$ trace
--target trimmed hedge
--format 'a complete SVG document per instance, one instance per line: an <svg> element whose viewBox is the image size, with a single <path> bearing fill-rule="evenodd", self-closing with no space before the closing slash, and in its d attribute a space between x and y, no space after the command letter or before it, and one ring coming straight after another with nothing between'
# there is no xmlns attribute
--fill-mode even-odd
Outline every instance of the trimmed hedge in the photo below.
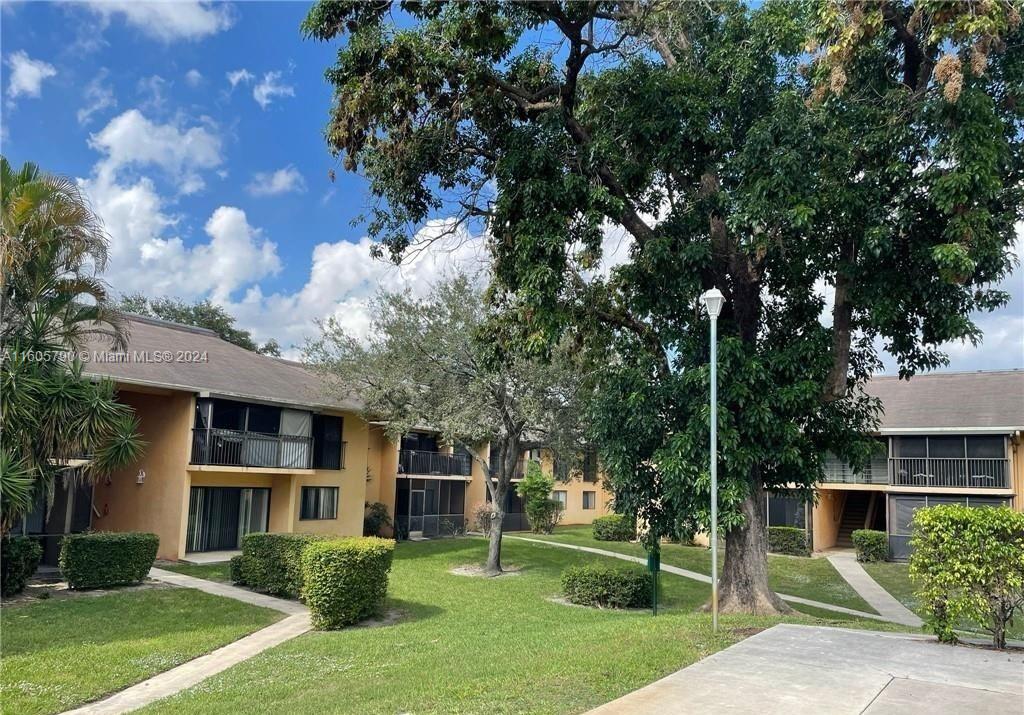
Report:
<svg viewBox="0 0 1024 715"><path fill-rule="evenodd" d="M145 579L155 560L160 540L156 534L137 532L96 532L66 535L63 539L59 557L60 569L71 589L90 589L139 583Z"/></svg>
<svg viewBox="0 0 1024 715"><path fill-rule="evenodd" d="M312 542L333 538L326 535L290 533L250 533L242 537L242 552L236 575L232 571L232 580L237 575L242 583L253 589L277 596L299 600L302 594L303 580L301 557L303 549Z"/></svg>
<svg viewBox="0 0 1024 715"><path fill-rule="evenodd" d="M811 552L806 530L794 527L768 526L768 551L773 553L807 557Z"/></svg>
<svg viewBox="0 0 1024 715"><path fill-rule="evenodd" d="M302 570L304 578L304 599L310 610L313 626L321 630L337 629L379 613L384 603L395 544L393 540L374 537L354 537L311 543L306 546L301 557Z"/></svg>
<svg viewBox="0 0 1024 715"><path fill-rule="evenodd" d="M42 547L38 541L29 537L21 536L0 538L0 594L5 598L18 594L24 589L29 578L35 573L42 556Z"/></svg>
<svg viewBox="0 0 1024 715"><path fill-rule="evenodd" d="M245 585L244 577L242 573L243 567L243 559L242 555L235 555L229 561L229 578L231 582L237 585Z"/></svg>
<svg viewBox="0 0 1024 715"><path fill-rule="evenodd" d="M995 648L1005 648L1007 627L1024 614L1024 513L1014 511L1007 507L973 507L952 504L918 509L913 517L909 573L916 587L915 594L927 610L926 624L942 641L956 642L954 629L964 622L978 624L991 634Z"/></svg>
<svg viewBox="0 0 1024 715"><path fill-rule="evenodd" d="M620 514L612 514L595 518L592 524L594 539L604 541L629 541L635 536L635 525L632 519Z"/></svg>
<svg viewBox="0 0 1024 715"><path fill-rule="evenodd" d="M623 608L636 608L649 607L652 602L652 576L648 571L640 568L617 568L596 564L569 567L562 572L561 581L564 594L567 600L575 604L600 607Z"/></svg>
<svg viewBox="0 0 1024 715"><path fill-rule="evenodd" d="M867 562L877 562L887 560L889 552L888 536L886 532L875 530L861 529L853 531L851 537L855 548L858 561Z"/></svg>

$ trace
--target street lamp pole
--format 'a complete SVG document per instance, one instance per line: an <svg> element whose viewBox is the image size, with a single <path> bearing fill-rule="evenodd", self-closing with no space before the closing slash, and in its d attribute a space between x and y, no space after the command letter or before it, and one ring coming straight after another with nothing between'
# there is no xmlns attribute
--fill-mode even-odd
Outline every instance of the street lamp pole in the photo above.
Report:
<svg viewBox="0 0 1024 715"><path fill-rule="evenodd" d="M706 306L710 320L710 467L711 489L711 531L710 535L712 562L712 617L713 633L718 631L718 546L717 523L718 518L717 451L717 320L724 302L724 296L718 289L712 288L703 295L703 300Z"/></svg>

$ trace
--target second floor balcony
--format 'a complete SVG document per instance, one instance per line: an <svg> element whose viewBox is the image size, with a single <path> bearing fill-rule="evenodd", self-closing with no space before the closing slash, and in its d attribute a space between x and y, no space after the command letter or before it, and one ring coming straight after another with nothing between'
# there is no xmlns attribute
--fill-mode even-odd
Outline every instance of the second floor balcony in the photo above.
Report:
<svg viewBox="0 0 1024 715"><path fill-rule="evenodd" d="M895 486L928 487L980 488L1009 488L1009 461L1004 458L961 458L903 457L889 459L890 483Z"/></svg>
<svg viewBox="0 0 1024 715"><path fill-rule="evenodd" d="M190 463L195 465L235 466L292 469L313 469L313 437L296 436L217 428L194 428ZM339 465L329 468L339 468L341 458L339 453Z"/></svg>
<svg viewBox="0 0 1024 715"><path fill-rule="evenodd" d="M406 475L429 476L460 476L467 477L471 476L472 460L468 454L452 454L439 452L402 449L399 453L398 469L400 474Z"/></svg>

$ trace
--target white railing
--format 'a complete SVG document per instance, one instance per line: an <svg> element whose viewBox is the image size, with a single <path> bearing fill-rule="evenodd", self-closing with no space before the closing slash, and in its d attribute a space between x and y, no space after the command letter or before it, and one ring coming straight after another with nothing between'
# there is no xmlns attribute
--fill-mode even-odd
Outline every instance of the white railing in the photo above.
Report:
<svg viewBox="0 0 1024 715"><path fill-rule="evenodd" d="M1008 484L1008 459L992 458L917 458L903 457L889 459L890 484L897 486L978 488L1006 488Z"/></svg>
<svg viewBox="0 0 1024 715"><path fill-rule="evenodd" d="M870 464L861 472L855 472L852 467L835 458L829 457L826 461L821 482L829 483L858 484L872 484L885 485L889 483L889 471L884 457L872 460Z"/></svg>

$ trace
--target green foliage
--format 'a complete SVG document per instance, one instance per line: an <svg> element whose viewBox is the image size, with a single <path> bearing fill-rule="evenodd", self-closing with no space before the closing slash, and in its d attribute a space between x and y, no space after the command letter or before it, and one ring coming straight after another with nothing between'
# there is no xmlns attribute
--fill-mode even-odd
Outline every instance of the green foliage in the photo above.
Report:
<svg viewBox="0 0 1024 715"><path fill-rule="evenodd" d="M768 552L783 554L794 556L810 556L810 547L806 530L798 528L777 526L768 528Z"/></svg>
<svg viewBox="0 0 1024 715"><path fill-rule="evenodd" d="M917 588L916 595L926 609L928 626L944 641L956 641L954 627L962 621L974 621L992 634L994 647L1005 648L1007 626L1024 613L1024 513L1016 512L1007 507L996 508L986 507L976 508L959 505L943 505L916 510L912 524L910 575Z"/></svg>
<svg viewBox="0 0 1024 715"><path fill-rule="evenodd" d="M1020 24L1002 2L975 4L887 2L654 3L642 13L609 13L602 3L410 3L399 21L382 5L323 1L313 6L302 29L314 39L339 41L336 63L326 73L336 92L325 138L346 168L366 176L377 201L368 226L383 251L401 259L429 220L458 211L451 224L472 228L485 217L494 268L493 302L507 313L497 340L544 354L569 334L597 384L587 417L618 507L649 525L649 538L708 529L710 481L707 472L709 326L699 296L714 285L725 291L719 346L719 517L727 540L756 545L745 531L765 528L758 503L763 491L795 485L808 496L829 452L857 466L868 460L879 404L862 391L885 345L903 378L947 364L944 343L981 338L972 314L1005 305L1008 295L996 287L1009 270L1024 187L1021 117L1024 58ZM766 556L732 550L722 576L768 592L767 585L743 578L744 561ZM597 267L610 226L629 256L603 274ZM940 46L963 66L980 59L970 73L936 61ZM586 29L597 26L603 39L593 40Z"/></svg>
<svg viewBox="0 0 1024 715"><path fill-rule="evenodd" d="M94 533L70 534L63 538L59 558L60 571L71 589L101 588L139 583L146 578L155 560L159 543L157 534L137 532L96 532Z"/></svg>
<svg viewBox="0 0 1024 715"><path fill-rule="evenodd" d="M572 603L589 606L619 608L639 608L651 606L652 600L652 578L649 572L641 568L625 568L611 567L595 563L582 566L569 567L562 572L561 580L564 596Z"/></svg>
<svg viewBox="0 0 1024 715"><path fill-rule="evenodd" d="M250 533L242 537L242 551L239 572L243 583L255 590L266 592L271 595L294 599L301 599L303 584L303 574L301 562L301 554L305 547L313 542L329 538L325 535L293 533Z"/></svg>
<svg viewBox="0 0 1024 715"><path fill-rule="evenodd" d="M592 523L593 537L598 541L629 541L633 539L636 533L635 522L627 516L619 514L612 514L595 518Z"/></svg>
<svg viewBox="0 0 1024 715"><path fill-rule="evenodd" d="M388 508L385 504L378 502L367 502L365 512L363 526L363 536L382 536L382 530L392 528L392 521L388 512Z"/></svg>
<svg viewBox="0 0 1024 715"><path fill-rule="evenodd" d="M226 309L206 299L192 303L169 297L151 299L140 293L124 295L117 306L124 312L212 330L224 340L254 352L280 357L280 345L273 338L261 346L254 341L249 331L235 327L236 318L228 313Z"/></svg>
<svg viewBox="0 0 1024 715"><path fill-rule="evenodd" d="M93 456L86 470L87 476L103 476L139 457L143 448L132 409L115 401L113 382L84 379L80 364L70 358L91 339L121 348L125 342L121 317L108 303L106 286L99 277L106 265L108 237L73 179L45 174L29 162L16 172L5 157L0 157L0 265L0 393L4 396L0 417L0 531L5 532L15 520L29 512L34 504L48 494L65 461L87 454Z"/></svg>
<svg viewBox="0 0 1024 715"><path fill-rule="evenodd" d="M561 503L551 498L554 482L553 478L544 475L540 463L531 459L527 464L525 476L516 486L517 494L523 501L525 509L533 533L551 534L564 514Z"/></svg>
<svg viewBox="0 0 1024 715"><path fill-rule="evenodd" d="M394 540L371 537L362 537L322 541L309 544L302 553L301 562L304 579L303 597L310 610L314 627L323 630L337 629L379 613L384 604L395 545Z"/></svg>
<svg viewBox="0 0 1024 715"><path fill-rule="evenodd" d="M42 548L37 540L22 536L6 536L0 539L0 594L5 598L18 594L23 590L29 578L35 573L42 555Z"/></svg>
<svg viewBox="0 0 1024 715"><path fill-rule="evenodd" d="M889 544L887 532L875 530L861 529L852 532L852 541L856 550L857 560L863 562L872 562L887 561L889 554Z"/></svg>
<svg viewBox="0 0 1024 715"><path fill-rule="evenodd" d="M231 582L237 585L245 585L245 580L243 574L243 569L244 559L243 555L239 554L232 557L229 561L229 578Z"/></svg>

